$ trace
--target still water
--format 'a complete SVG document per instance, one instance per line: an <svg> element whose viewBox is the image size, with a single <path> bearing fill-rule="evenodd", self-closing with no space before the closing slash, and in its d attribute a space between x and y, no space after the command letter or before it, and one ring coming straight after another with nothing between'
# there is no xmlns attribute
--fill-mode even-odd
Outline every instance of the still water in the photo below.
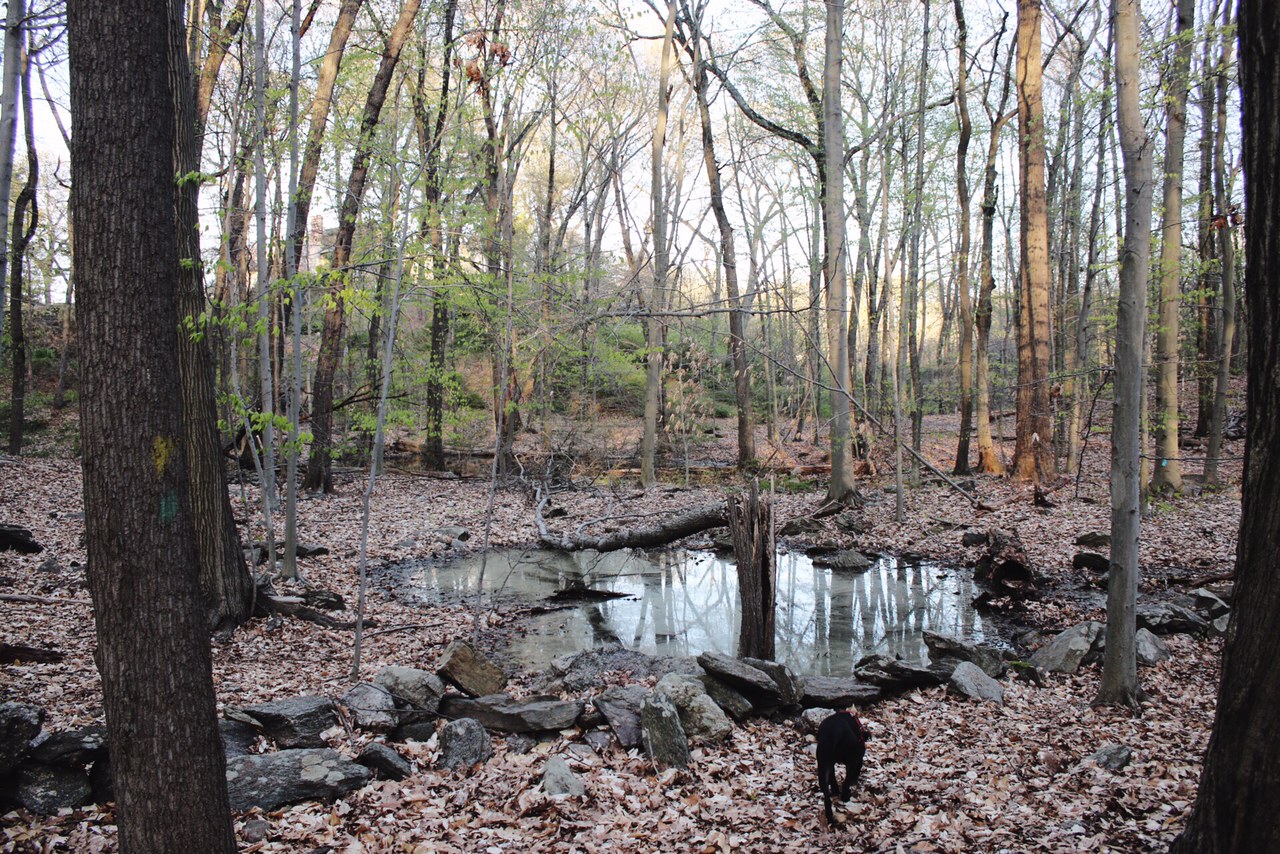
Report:
<svg viewBox="0 0 1280 854"><path fill-rule="evenodd" d="M525 635L512 639L507 653L530 671L544 669L554 658L612 642L655 655L688 656L709 650L734 654L740 620L736 570L732 559L704 551L569 553L538 549L514 550L471 556L448 563L397 567L399 594L424 603L474 595L484 562L484 590L491 595L570 606L532 616ZM813 675L848 675L857 659L872 652L898 656L915 663L928 662L921 633L928 630L981 642L992 630L970 604L978 592L967 570L885 556L861 573L817 567L804 554L780 553L777 568L776 655L798 672Z"/></svg>

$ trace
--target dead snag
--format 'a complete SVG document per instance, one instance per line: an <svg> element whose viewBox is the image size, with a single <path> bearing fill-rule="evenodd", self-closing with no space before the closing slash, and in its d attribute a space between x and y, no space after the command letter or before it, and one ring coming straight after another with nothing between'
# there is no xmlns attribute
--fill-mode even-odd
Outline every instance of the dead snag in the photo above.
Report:
<svg viewBox="0 0 1280 854"><path fill-rule="evenodd" d="M727 519L734 547L741 603L741 623L738 645L738 656L773 660L775 653L775 593L773 581L773 552L770 533L772 528L772 506L767 498L761 499L757 486L753 481L747 494L730 496L727 501Z"/></svg>

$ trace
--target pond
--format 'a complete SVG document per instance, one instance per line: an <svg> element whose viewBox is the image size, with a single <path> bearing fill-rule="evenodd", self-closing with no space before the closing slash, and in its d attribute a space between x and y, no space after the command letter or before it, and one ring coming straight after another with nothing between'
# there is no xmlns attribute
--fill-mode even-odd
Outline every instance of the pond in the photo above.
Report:
<svg viewBox="0 0 1280 854"><path fill-rule="evenodd" d="M705 551L562 552L542 549L511 549L470 556L448 563L412 563L391 567L400 596L423 604L472 598L484 564L484 589L492 597L544 603L549 610L529 617L524 635L512 637L505 653L531 672L543 669L555 658L613 642L654 655L691 656L707 650L735 654L739 620L736 568L732 558ZM994 639L995 631L970 604L979 593L968 570L887 556L877 559L868 571L856 572L819 567L803 554L781 552L777 569L776 658L802 674L847 676L858 659L869 653L896 655L914 663L928 663L922 632L929 630L976 642Z"/></svg>

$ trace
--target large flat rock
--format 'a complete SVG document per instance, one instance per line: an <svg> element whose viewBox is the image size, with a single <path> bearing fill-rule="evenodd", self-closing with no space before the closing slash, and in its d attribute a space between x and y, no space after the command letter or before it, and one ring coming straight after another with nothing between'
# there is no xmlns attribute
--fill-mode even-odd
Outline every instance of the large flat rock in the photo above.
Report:
<svg viewBox="0 0 1280 854"><path fill-rule="evenodd" d="M455 718L467 717L475 719L487 728L507 732L536 732L565 729L574 726L578 717L583 711L584 703L580 701L565 701L552 697L537 697L519 700L505 694L495 694L474 698L470 698L451 695L445 697L440 706L441 711L446 717Z"/></svg>
<svg viewBox="0 0 1280 854"><path fill-rule="evenodd" d="M233 811L243 811L255 807L268 811L289 804L312 800L330 802L362 786L370 779L371 773L368 768L345 759L335 751L327 749L286 749L273 753L238 757L229 761L227 768L228 793Z"/></svg>

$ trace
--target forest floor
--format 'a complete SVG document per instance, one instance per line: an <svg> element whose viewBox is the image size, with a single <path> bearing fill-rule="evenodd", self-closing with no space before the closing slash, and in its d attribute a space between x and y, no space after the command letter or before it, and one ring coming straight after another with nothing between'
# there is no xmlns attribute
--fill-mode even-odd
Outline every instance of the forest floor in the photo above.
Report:
<svg viewBox="0 0 1280 854"><path fill-rule="evenodd" d="M416 768L404 782L375 782L330 806L311 803L236 817L239 834L251 818L267 820L266 839L241 841L242 850L267 852L498 851L1156 851L1166 849L1191 808L1213 716L1221 641L1175 634L1167 639L1174 658L1139 673L1148 698L1140 714L1093 706L1100 665L1086 665L1074 676L1050 676L1042 689L1006 677L1003 707L952 697L942 688L917 690L878 703L863 712L872 734L863 775L841 822L829 828L822 815L811 738L798 735L794 721L757 719L739 726L723 745L698 748L689 771L658 770L634 751L594 751L575 728L520 754L497 735L493 758L469 772L437 770L435 741L397 745ZM0 552L0 593L43 597L43 602L0 602L0 641L57 649L67 656L60 664L0 664L0 699L38 703L48 711L46 730L102 722L102 701L93 659L94 625L84 578L83 510L79 461L36 438L29 456L0 458L0 521L28 527L46 550L30 557ZM1079 482L1052 492L1052 507L1033 506L1030 488L998 478L976 477L975 489L996 511L983 512L937 481L906 492L906 522L895 523L891 465L884 445L875 450L879 475L861 478L863 534L848 535L826 518L822 531L790 546L819 542L922 555L971 566L981 550L959 544L963 526L1016 531L1049 590L1016 617L1027 626L1056 630L1105 615L1078 592L1088 579L1070 567L1078 534L1109 530L1107 436L1100 432L1090 442ZM392 456L372 498L368 553L371 567L412 558L445 560L489 545L529 545L537 540L532 489L499 488L487 526L487 478L440 479L409 470L409 462ZM353 633L295 620L255 620L212 649L218 708L309 694L341 695L348 687ZM1142 598L1188 592L1187 580L1230 572L1234 563L1243 441L1224 448L1226 489L1157 502L1141 528ZM562 532L590 520L662 513L719 499L731 475L696 475L686 488L683 470L672 470L665 488L642 492L626 474L574 472L576 488L554 494L567 515L549 523ZM366 609L382 631L365 636L363 678L391 664L430 668L451 639L471 634L472 613L462 605L415 609L375 586ZM328 546L329 553L300 564L309 582L356 602L362 495L367 478L355 471L339 474L336 494L300 502L300 539ZM112 808L106 804L43 818L19 810L0 817L0 851L116 851ZM547 797L537 783L550 754L562 754L587 785L584 797ZM949 471L957 419L936 416L926 420L925 455ZM781 520L818 508L822 493L788 476L777 500ZM733 424L724 421L698 448L710 465L733 459ZM1116 773L1084 760L1110 742L1131 747L1133 761ZM330 743L352 756L373 736L348 728ZM486 620L492 632L519 630L520 611L499 609ZM254 518L255 488L232 486L241 522ZM800 463L821 462L820 449L790 442L785 452ZM450 543L433 532L444 526L466 526L472 539ZM533 674L513 674L515 692L531 690ZM255 520L246 538L262 539ZM55 422L49 435L68 432Z"/></svg>

